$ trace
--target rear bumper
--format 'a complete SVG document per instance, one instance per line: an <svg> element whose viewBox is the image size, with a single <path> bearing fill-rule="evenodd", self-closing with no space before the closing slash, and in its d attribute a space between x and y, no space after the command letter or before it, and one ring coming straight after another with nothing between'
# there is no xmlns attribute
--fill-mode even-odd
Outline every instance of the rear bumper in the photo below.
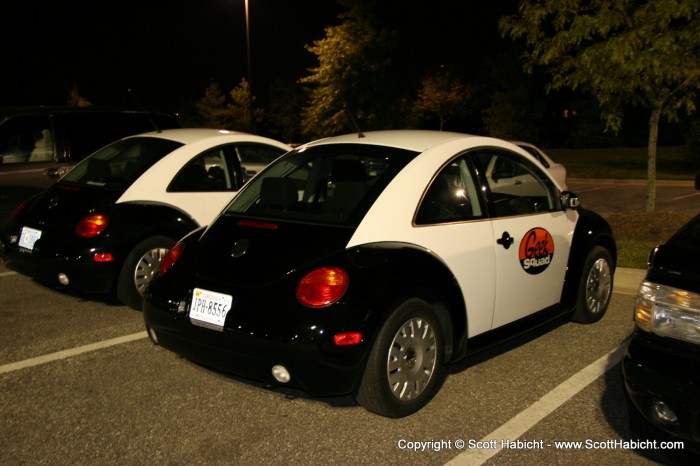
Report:
<svg viewBox="0 0 700 466"><path fill-rule="evenodd" d="M7 268L34 279L51 285L64 286L86 293L107 293L111 291L116 277L117 269L114 263L102 263L92 262L91 258L94 253L87 251L69 253L39 254L31 252L24 252L15 247L7 247L3 245L3 259ZM59 281L59 274L65 275L69 281L67 285Z"/></svg>
<svg viewBox="0 0 700 466"><path fill-rule="evenodd" d="M176 314L162 309L146 299L144 303L143 314L147 329L154 335L159 345L201 365L273 386L282 385L272 377L272 366L282 365L290 372L291 380L285 386L301 389L314 396L334 396L352 393L361 377L368 345L364 343L349 347L337 347L330 344L301 337L295 342L295 329L288 328L289 338L272 338L262 329L235 329L229 328L219 331L193 325L185 314ZM279 333L278 327L270 333ZM276 325L269 321L270 326Z"/></svg>

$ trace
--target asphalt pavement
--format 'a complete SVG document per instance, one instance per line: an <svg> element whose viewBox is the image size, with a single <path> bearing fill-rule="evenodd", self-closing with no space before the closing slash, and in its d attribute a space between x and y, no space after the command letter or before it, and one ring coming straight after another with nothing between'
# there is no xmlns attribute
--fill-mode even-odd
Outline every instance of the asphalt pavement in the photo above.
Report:
<svg viewBox="0 0 700 466"><path fill-rule="evenodd" d="M148 342L140 313L122 306L44 286L7 270L0 261L0 418L0 463L5 464L323 464L528 465L551 464L611 464L622 465L685 464L665 457L662 452L629 447L626 442L633 440L618 361L634 325L631 317L634 297L645 270L624 268L616 269L613 300L606 316L593 326L565 322L520 339L507 346L450 367L443 388L425 409L405 419L386 419L364 411L350 396L320 400L292 390L267 390L246 381L200 367ZM572 180L570 186L592 210L636 209L645 186ZM697 192L689 185L661 187L664 202L683 202L689 213L699 211ZM557 441L592 442L591 446L560 446Z"/></svg>

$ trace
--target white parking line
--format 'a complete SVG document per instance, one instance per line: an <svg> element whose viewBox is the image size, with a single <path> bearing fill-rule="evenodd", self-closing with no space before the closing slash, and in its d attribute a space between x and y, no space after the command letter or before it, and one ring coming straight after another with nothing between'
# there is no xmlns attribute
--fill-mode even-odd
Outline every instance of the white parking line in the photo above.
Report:
<svg viewBox="0 0 700 466"><path fill-rule="evenodd" d="M3 277L12 275L16 275L18 273L14 272L2 272L1 274L0 272L0 277Z"/></svg>
<svg viewBox="0 0 700 466"><path fill-rule="evenodd" d="M692 194L686 195L673 198L672 197L672 201L682 200L683 199L700 196L700 193L694 193Z"/></svg>
<svg viewBox="0 0 700 466"><path fill-rule="evenodd" d="M613 185L608 185L604 186L594 187L582 189L576 189L575 193L579 194L578 193L594 191L608 189L613 189L617 187Z"/></svg>
<svg viewBox="0 0 700 466"><path fill-rule="evenodd" d="M51 362L64 359L81 354L125 343L147 338L147 332L144 331L133 334L102 341L66 350L56 352L0 366L0 374L6 373Z"/></svg>
<svg viewBox="0 0 700 466"><path fill-rule="evenodd" d="M497 448L465 450L446 464L450 466L474 466L481 465L501 451L501 440L514 441L586 387L620 362L627 345L627 341L622 344L596 361L572 376L527 408L519 413L497 429L483 438L481 442L496 441L491 443Z"/></svg>

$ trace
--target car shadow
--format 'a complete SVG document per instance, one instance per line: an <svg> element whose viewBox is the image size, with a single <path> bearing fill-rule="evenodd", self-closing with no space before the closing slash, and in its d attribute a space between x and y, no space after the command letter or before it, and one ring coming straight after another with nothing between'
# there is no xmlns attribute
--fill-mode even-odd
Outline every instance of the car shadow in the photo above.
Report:
<svg viewBox="0 0 700 466"><path fill-rule="evenodd" d="M455 374L461 372L491 359L507 353L512 350L531 342L556 329L561 326L571 322L570 315L567 314L535 328L528 330L520 335L516 336L505 341L500 341L490 346L478 349L473 353L457 362L445 366L445 375Z"/></svg>
<svg viewBox="0 0 700 466"><path fill-rule="evenodd" d="M560 326L570 322L569 316L563 316L526 333L473 354L455 363L444 366L436 391L438 393L448 376L465 370L482 362L508 352L513 349L528 343L553 330ZM301 399L316 402L324 403L333 408L354 408L360 406L352 394L336 396L313 396L302 390L279 384L267 384L210 368L192 361L182 358L193 366L213 374L223 379L244 384L277 393L287 400Z"/></svg>
<svg viewBox="0 0 700 466"><path fill-rule="evenodd" d="M113 292L103 294L91 293L85 293L71 288L30 279L39 286L52 291L57 292L76 299L82 302L95 302L107 305L108 306L122 306L126 308L131 309L120 301Z"/></svg>

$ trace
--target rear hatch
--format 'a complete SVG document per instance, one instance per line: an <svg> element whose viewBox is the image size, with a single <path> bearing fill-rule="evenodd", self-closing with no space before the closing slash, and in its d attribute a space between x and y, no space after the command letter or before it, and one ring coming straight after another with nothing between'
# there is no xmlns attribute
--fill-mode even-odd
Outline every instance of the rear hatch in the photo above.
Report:
<svg viewBox="0 0 700 466"><path fill-rule="evenodd" d="M16 230L14 234L21 234L22 227L29 227L40 232L42 242L46 247L50 244L56 246L77 240L75 229L79 221L91 213L106 213L121 195L123 191L96 187L70 185L59 182L35 198L28 206L16 219L14 226Z"/></svg>
<svg viewBox="0 0 700 466"><path fill-rule="evenodd" d="M67 225L73 225L84 216L112 206L123 193L123 190L117 190L85 186L75 186L59 182L35 198L21 218L24 223L28 225L63 227Z"/></svg>
<svg viewBox="0 0 700 466"><path fill-rule="evenodd" d="M197 244L194 274L202 286L212 286L218 289L227 289L232 286L253 287L265 287L321 260L343 251L355 230L355 227L314 225L306 223L253 220L229 214L220 217L205 233Z"/></svg>

